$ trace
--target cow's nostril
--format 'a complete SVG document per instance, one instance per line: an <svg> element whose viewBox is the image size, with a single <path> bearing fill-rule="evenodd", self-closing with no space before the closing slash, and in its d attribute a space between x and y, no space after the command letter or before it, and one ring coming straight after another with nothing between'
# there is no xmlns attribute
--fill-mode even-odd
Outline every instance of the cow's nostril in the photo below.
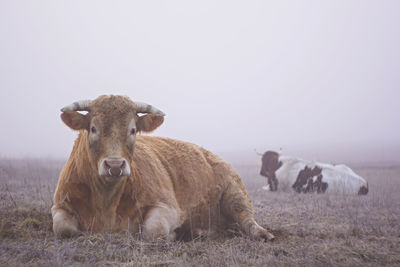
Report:
<svg viewBox="0 0 400 267"><path fill-rule="evenodd" d="M104 164L106 168L107 169L111 168L106 159L104 162Z"/></svg>
<svg viewBox="0 0 400 267"><path fill-rule="evenodd" d="M114 176L117 177L122 176L123 172L122 169L118 168L110 168L108 169L108 173L110 176Z"/></svg>
<svg viewBox="0 0 400 267"><path fill-rule="evenodd" d="M106 174L107 175L115 177L121 177L126 171L126 160L122 158L106 158L105 160L104 158L103 168ZM127 174L129 173L128 171Z"/></svg>

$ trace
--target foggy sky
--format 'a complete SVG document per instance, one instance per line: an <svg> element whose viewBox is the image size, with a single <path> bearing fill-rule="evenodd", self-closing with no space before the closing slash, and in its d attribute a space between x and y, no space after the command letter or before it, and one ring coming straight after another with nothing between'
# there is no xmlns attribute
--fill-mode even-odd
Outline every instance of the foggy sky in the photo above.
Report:
<svg viewBox="0 0 400 267"><path fill-rule="evenodd" d="M339 1L90 1L0 1L0 156L45 156L68 157L77 134L65 126L60 119L60 108L80 99L93 99L102 94L121 94L156 106L167 114L164 124L152 134L193 142L215 152L264 150L282 148L287 151L295 149L315 148L337 150L338 155L346 155L346 149L357 147L361 151L373 150L381 154L395 150L391 155L399 156L400 140L399 108L400 60L400 1Z"/></svg>

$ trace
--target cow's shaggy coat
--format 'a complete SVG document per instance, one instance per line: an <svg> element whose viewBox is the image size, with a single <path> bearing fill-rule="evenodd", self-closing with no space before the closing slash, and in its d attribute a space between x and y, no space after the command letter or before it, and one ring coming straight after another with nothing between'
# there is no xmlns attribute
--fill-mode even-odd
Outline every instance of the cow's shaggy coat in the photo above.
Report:
<svg viewBox="0 0 400 267"><path fill-rule="evenodd" d="M176 233L190 235L206 231L217 231L232 226L236 226L251 237L258 239L273 239L273 235L257 224L253 216L253 208L239 176L231 166L212 153L196 145L171 139L145 136L136 136L136 132L146 132L154 130L163 122L163 115L153 114L138 116L135 104L128 97L114 96L102 96L89 104L87 115L68 110L62 113L62 119L69 127L80 131L70 156L60 175L52 209L54 233L58 236L74 235L82 231L96 232L103 231L123 231L140 232L145 239L160 238L174 239Z"/></svg>

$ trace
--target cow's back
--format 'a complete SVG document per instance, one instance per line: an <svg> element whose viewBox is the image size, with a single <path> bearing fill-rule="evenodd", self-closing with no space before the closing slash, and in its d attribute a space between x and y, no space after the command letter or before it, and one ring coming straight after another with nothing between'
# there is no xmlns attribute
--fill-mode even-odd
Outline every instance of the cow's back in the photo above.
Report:
<svg viewBox="0 0 400 267"><path fill-rule="evenodd" d="M322 171L323 180L329 184L327 192L341 193L346 194L357 194L362 186L366 186L366 181L345 165L327 165L326 163Z"/></svg>
<svg viewBox="0 0 400 267"><path fill-rule="evenodd" d="M303 160L291 157L285 156L280 156L279 160L282 162L282 166L276 171L276 176L279 182L280 188L285 190L290 189L295 182L297 178L299 173L307 164L307 162Z"/></svg>

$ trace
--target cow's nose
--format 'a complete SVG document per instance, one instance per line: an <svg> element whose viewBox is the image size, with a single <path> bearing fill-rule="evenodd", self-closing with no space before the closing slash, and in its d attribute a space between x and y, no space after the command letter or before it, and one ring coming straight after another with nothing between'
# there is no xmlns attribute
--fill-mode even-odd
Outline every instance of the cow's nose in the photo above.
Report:
<svg viewBox="0 0 400 267"><path fill-rule="evenodd" d="M118 177L123 175L123 171L126 164L126 160L121 158L108 158L104 160L105 169L106 168L109 175L112 176Z"/></svg>

